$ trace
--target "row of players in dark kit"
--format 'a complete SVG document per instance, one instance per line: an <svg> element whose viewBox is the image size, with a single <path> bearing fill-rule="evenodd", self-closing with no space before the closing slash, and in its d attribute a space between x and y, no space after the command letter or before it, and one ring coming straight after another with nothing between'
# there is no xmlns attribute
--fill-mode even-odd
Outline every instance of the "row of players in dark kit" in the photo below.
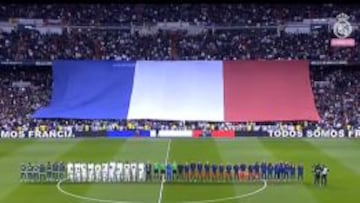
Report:
<svg viewBox="0 0 360 203"><path fill-rule="evenodd" d="M46 165L42 163L38 164L38 163L31 164L33 163L27 163L29 164L22 163L20 168L21 172L20 179L24 182L42 182L44 181L49 182L53 182L58 181L65 178L66 176L66 167L64 162L56 162L52 163L48 162Z"/></svg>
<svg viewBox="0 0 360 203"><path fill-rule="evenodd" d="M286 162L270 163L263 162L261 163L247 164L243 163L239 164L218 164L206 162L206 163L196 162L181 164L176 164L175 162L164 164L154 163L153 174L151 172L151 164L146 164L147 179L151 180L153 176L156 179L165 176L167 181L239 181L251 181L263 179L279 181L288 181L292 180L303 181L304 175L304 168L302 164L295 165L295 164Z"/></svg>

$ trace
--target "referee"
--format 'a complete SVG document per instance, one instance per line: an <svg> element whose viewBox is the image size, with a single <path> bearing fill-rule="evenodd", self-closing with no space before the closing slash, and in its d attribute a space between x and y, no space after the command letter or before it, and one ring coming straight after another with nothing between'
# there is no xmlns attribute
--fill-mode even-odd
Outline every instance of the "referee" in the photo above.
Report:
<svg viewBox="0 0 360 203"><path fill-rule="evenodd" d="M329 172L329 170L327 166L323 165L322 167L321 176L320 186L326 187L327 185L327 176Z"/></svg>
<svg viewBox="0 0 360 203"><path fill-rule="evenodd" d="M313 174L314 172L314 185L320 185L320 181L322 170L322 169L320 164L316 164L314 167Z"/></svg>
<svg viewBox="0 0 360 203"><path fill-rule="evenodd" d="M152 164L149 162L147 162L145 166L146 176L146 180L148 181L152 181L152 173L151 175L152 168Z"/></svg>

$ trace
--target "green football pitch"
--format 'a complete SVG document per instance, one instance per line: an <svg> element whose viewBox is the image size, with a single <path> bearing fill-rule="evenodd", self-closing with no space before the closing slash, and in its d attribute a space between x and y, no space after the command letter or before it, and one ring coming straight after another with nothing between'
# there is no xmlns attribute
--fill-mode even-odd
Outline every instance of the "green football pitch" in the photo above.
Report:
<svg viewBox="0 0 360 203"><path fill-rule="evenodd" d="M126 140L95 138L90 139L56 140L0 140L0 203L78 203L97 202L118 203L147 202L151 203L210 202L230 202L253 203L271 202L282 203L360 203L360 140L340 139L281 139L259 138L240 138L231 140L209 139L148 139L130 139ZM127 160L164 162L168 153L168 161L184 162L189 161L205 161L223 163L266 161L291 161L297 163L303 163L305 167L305 181L301 183L243 183L230 184L180 183L175 184L167 183L163 184L157 183L101 184L62 184L60 189L69 193L63 194L55 184L28 184L20 183L20 163L25 162L70 161L99 162ZM312 182L311 165L318 162L327 164L330 169L328 187L322 188L313 186ZM70 192L74 196L69 196Z"/></svg>

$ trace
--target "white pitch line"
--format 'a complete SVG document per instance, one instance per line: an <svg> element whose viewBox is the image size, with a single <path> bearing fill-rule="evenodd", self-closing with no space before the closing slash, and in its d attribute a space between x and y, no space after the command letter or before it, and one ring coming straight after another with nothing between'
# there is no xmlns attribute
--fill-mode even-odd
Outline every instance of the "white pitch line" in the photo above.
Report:
<svg viewBox="0 0 360 203"><path fill-rule="evenodd" d="M64 194L71 197L83 200L95 202L106 203L141 203L143 202L127 201L120 201L114 200L100 199L84 196L83 196L68 192L62 189L61 186L62 183L68 179L63 179L58 182L56 186L58 190L59 191ZM262 180L264 184L262 187L252 192L246 193L241 195L223 198L195 201L183 201L180 203L208 203L221 202L231 200L239 199L255 195L261 192L267 188L267 182L266 180ZM162 175L162 180L160 188L159 195L158 203L162 203L162 197L165 179L164 175L163 177ZM165 160L165 164L167 164L169 157L170 150L171 144L171 139L169 139L168 143L166 156Z"/></svg>
<svg viewBox="0 0 360 203"><path fill-rule="evenodd" d="M57 183L57 189L62 193L68 196L78 199L95 202L106 203L142 203L144 202L126 201L120 201L114 200L100 199L84 196L79 195L72 193L66 191L61 188L61 183L68 179L63 179ZM267 188L267 184L266 180L262 180L264 183L264 185L260 188L259 189L252 192L243 194L241 195L223 198L213 199L208 200L190 201L185 201L179 203L204 203L223 202L229 200L241 199L244 198L255 195L261 192Z"/></svg>
<svg viewBox="0 0 360 203"><path fill-rule="evenodd" d="M95 202L108 203L137 203L138 202L133 201L120 201L112 200L100 199L94 198L83 196L82 196L68 192L62 189L61 187L61 183L68 179L62 179L64 180L60 180L57 184L57 189L62 193L68 196L79 199L89 201ZM141 203L139 201L138 203Z"/></svg>
<svg viewBox="0 0 360 203"><path fill-rule="evenodd" d="M62 193L68 196L79 199L88 201L104 203L142 203L144 202L126 201L121 201L113 200L101 199L84 196L79 195L72 193L66 191L61 188L61 183L68 179L62 179L64 180L60 180L57 184L57 189ZM223 198L213 199L208 200L190 201L185 201L179 203L207 203L222 202L230 200L240 199L255 195L261 192L267 188L267 182L266 180L262 180L265 184L260 188L252 192L243 194L241 195ZM161 200L159 197L159 201L161 202Z"/></svg>
<svg viewBox="0 0 360 203"><path fill-rule="evenodd" d="M164 186L165 178L163 174L162 179L162 181L161 182L159 194L158 203L161 203L162 202L162 198ZM165 161L165 165L166 167L169 157L171 143L171 139L169 139L167 147L167 151Z"/></svg>
<svg viewBox="0 0 360 203"><path fill-rule="evenodd" d="M239 199L251 196L256 195L256 194L261 192L267 188L267 182L266 180L262 180L264 184L263 185L262 187L252 192L243 194L241 195L228 197L224 198L214 199L207 200L193 201L185 201L182 203L204 203L219 202L223 202L225 201Z"/></svg>

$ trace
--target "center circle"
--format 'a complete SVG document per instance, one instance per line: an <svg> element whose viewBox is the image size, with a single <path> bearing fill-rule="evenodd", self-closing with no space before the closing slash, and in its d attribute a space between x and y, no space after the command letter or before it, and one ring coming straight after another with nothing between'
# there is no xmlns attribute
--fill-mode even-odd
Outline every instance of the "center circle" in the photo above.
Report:
<svg viewBox="0 0 360 203"><path fill-rule="evenodd" d="M56 186L59 192L65 195L73 198L78 199L94 202L107 203L146 203L142 201L123 201L119 200L103 199L91 197L80 195L64 190L61 186L61 185L66 179L59 181ZM250 192L239 195L234 196L230 196L222 198L217 198L204 200L188 201L180 201L177 203L208 203L223 202L229 200L233 200L245 198L251 196L253 196L263 191L267 188L267 182L266 180L262 180L263 184L262 187Z"/></svg>

